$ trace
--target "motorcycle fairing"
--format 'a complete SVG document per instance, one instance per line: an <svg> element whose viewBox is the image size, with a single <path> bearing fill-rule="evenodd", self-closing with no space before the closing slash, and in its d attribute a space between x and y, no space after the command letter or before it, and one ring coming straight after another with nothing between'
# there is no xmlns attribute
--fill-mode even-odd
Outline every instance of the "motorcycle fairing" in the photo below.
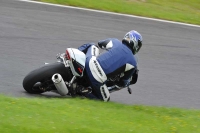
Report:
<svg viewBox="0 0 200 133"><path fill-rule="evenodd" d="M70 57L68 57L69 63L69 65L74 76L82 77L83 76L83 72L85 67L86 55L81 51L77 49L73 48L67 48L66 50L66 54Z"/></svg>

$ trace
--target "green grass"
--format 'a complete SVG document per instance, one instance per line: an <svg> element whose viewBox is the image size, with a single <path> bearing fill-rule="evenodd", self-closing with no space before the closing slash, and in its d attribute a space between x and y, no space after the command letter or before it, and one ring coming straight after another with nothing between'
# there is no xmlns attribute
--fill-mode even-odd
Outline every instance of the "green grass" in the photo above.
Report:
<svg viewBox="0 0 200 133"><path fill-rule="evenodd" d="M13 98L5 96L0 95L1 106L0 109L0 131L3 133L35 133L33 132L42 133L104 133L108 132L113 133L126 133L130 132L135 133L200 133L200 110L179 109L175 108L156 107L133 105L126 105L109 102L107 103L98 101L94 101L85 99L71 98Z"/></svg>
<svg viewBox="0 0 200 133"><path fill-rule="evenodd" d="M182 22L200 25L200 0L38 0L40 1L54 3L68 5L88 8L95 9L108 11L121 13L130 14L149 17L169 20Z"/></svg>

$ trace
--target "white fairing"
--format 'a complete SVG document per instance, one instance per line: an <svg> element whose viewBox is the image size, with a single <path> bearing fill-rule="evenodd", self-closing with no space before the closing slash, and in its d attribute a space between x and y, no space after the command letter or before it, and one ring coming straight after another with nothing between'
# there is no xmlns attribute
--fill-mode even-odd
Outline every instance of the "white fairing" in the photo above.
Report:
<svg viewBox="0 0 200 133"><path fill-rule="evenodd" d="M64 96L68 94L68 92L69 92L67 87L61 75L57 73L52 76L52 80L54 84L60 95Z"/></svg>
<svg viewBox="0 0 200 133"><path fill-rule="evenodd" d="M74 66L73 67L73 62L72 61L74 60L80 64L82 67L83 65L83 70L85 67L86 55L81 51L77 49L73 48L67 48L67 52L68 51L70 56L70 60L69 65L74 76L81 76L79 77L83 76L83 72L81 75L77 73Z"/></svg>

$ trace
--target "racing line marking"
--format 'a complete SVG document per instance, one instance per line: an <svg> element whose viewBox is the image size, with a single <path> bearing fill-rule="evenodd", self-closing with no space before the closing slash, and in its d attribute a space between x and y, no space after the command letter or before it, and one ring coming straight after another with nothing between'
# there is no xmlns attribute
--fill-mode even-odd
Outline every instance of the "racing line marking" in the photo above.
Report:
<svg viewBox="0 0 200 133"><path fill-rule="evenodd" d="M92 9L83 8L71 6L64 5L54 4L41 2L29 0L18 0L16 1L21 1L25 2L34 3L40 4L53 6L60 7L75 9L88 11L101 13L108 14L116 15L120 16L124 16L128 17L137 18L143 19L156 21L168 23L177 24L187 26L196 27L200 28L200 25L189 24L185 23L170 21L166 20L158 19L151 18L138 16L125 14L111 12L105 11L96 10Z"/></svg>

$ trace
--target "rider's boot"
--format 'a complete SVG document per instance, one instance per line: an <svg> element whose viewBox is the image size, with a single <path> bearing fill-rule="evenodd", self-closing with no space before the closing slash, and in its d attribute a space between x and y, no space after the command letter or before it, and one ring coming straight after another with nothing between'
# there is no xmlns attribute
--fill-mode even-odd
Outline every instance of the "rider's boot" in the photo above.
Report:
<svg viewBox="0 0 200 133"><path fill-rule="evenodd" d="M89 87L77 86L76 91L77 94L84 96L92 92L92 91L91 87Z"/></svg>

